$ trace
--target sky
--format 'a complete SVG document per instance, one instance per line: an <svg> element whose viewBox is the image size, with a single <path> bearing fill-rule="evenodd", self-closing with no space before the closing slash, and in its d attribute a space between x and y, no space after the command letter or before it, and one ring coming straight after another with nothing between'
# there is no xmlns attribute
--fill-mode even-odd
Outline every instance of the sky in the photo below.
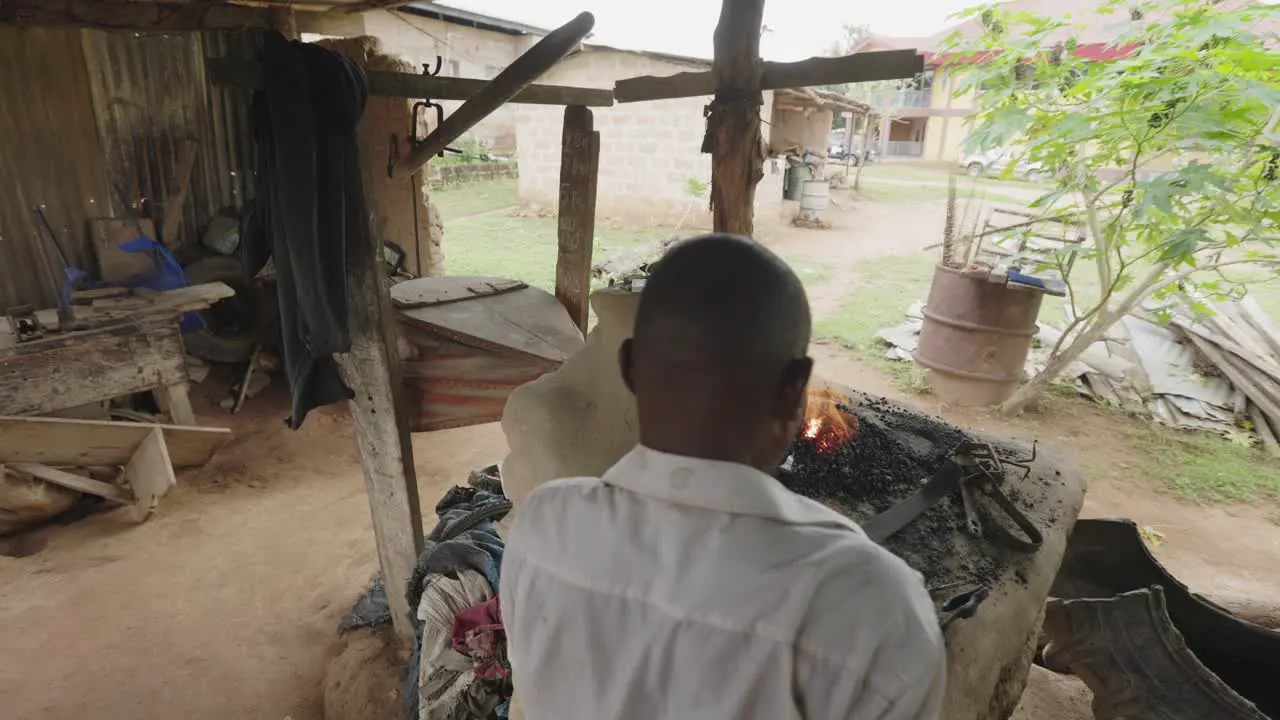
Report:
<svg viewBox="0 0 1280 720"><path fill-rule="evenodd" d="M719 0L443 0L443 4L541 27L554 28L586 9L597 18L592 43L707 58L712 56L712 37L721 4ZM843 24L868 24L876 34L920 36L933 34L947 26L949 15L979 2L972 0L767 0L765 4L765 31L761 41L761 55L765 60L792 61L823 54L830 45L842 37Z"/></svg>

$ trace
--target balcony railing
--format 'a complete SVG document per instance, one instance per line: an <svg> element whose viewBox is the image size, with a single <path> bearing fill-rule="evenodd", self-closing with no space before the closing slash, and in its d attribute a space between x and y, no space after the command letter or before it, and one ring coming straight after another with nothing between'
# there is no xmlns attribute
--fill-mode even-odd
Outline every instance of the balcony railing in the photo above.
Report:
<svg viewBox="0 0 1280 720"><path fill-rule="evenodd" d="M924 146L924 142L900 141L889 141L887 144L887 152L888 156L906 157L921 157L923 154Z"/></svg>
<svg viewBox="0 0 1280 720"><path fill-rule="evenodd" d="M901 103L903 107L909 107L926 108L931 107L932 97L932 89L920 89L918 90L905 90L901 91Z"/></svg>

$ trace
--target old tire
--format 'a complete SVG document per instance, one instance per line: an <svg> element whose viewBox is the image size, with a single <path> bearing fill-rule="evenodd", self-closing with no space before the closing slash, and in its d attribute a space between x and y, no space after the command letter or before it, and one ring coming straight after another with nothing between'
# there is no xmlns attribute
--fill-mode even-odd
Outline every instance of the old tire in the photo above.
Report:
<svg viewBox="0 0 1280 720"><path fill-rule="evenodd" d="M972 177L979 177L983 175L984 171L984 167L982 163L976 162L972 162L967 167L968 175Z"/></svg>
<svg viewBox="0 0 1280 720"><path fill-rule="evenodd" d="M188 354L210 362L225 363L246 362L252 354L262 322L263 303L260 289L246 278L241 263L234 257L215 256L199 260L183 268L187 278L192 285L209 282L223 282L235 291L235 296L219 301L201 314L208 327L184 334L183 341Z"/></svg>

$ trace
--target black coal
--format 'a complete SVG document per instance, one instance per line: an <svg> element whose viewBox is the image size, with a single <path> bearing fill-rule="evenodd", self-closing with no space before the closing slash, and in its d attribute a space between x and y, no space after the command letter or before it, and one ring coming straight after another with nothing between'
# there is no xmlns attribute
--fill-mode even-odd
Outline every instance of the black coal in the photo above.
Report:
<svg viewBox="0 0 1280 720"><path fill-rule="evenodd" d="M792 446L790 456L779 473L779 480L792 491L820 502L856 521L865 521L915 492L924 484L968 435L959 428L880 398L854 398L839 407L840 411L856 419L857 428L852 438L831 452L823 452L808 438L800 437ZM901 557L925 576L931 586L968 580L987 583L995 579L1003 563L990 543L974 542L964 533L962 507L958 496L946 498L886 541L885 547Z"/></svg>

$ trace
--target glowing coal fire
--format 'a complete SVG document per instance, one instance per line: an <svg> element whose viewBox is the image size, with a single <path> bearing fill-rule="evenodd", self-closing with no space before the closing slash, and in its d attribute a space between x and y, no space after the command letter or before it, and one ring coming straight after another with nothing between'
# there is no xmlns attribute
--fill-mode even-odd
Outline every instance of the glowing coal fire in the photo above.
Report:
<svg viewBox="0 0 1280 720"><path fill-rule="evenodd" d="M840 403L847 401L845 397L826 388L811 388L808 397L805 421L801 435L810 441L814 448L823 454L830 454L846 443L856 440L857 430L857 417L844 412L839 408Z"/></svg>

